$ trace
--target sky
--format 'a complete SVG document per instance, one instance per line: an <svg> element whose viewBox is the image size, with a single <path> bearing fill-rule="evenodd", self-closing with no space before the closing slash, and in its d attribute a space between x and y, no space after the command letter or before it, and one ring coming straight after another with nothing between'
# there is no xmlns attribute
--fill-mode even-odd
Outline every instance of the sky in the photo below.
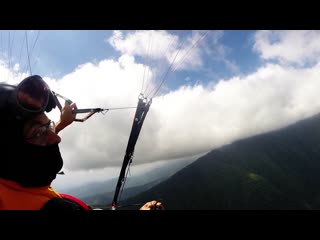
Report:
<svg viewBox="0 0 320 240"><path fill-rule="evenodd" d="M283 127L318 113L320 109L318 97L320 66L320 31L304 30L295 31L265 30L212 30L208 31L174 30L112 30L108 31L88 30L71 31L67 30L2 30L0 42L0 82L15 84L31 74L37 74L43 77L52 90L73 100L79 108L109 108L136 107L140 93L153 100L136 145L130 174L142 174L146 171L159 166L198 157L214 149L237 140ZM73 186L97 180L106 180L119 175L133 120L135 108L128 108L95 114L85 122L75 122L59 133L62 139L60 148L64 161L64 175L58 176L53 185L58 189L67 186ZM57 121L60 113L57 108L47 114L52 120ZM85 116L79 113L78 118Z"/></svg>

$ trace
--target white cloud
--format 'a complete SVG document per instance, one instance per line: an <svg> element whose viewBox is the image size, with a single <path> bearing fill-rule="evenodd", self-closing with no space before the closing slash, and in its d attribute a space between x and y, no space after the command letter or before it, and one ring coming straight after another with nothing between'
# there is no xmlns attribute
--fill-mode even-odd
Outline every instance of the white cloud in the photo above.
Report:
<svg viewBox="0 0 320 240"><path fill-rule="evenodd" d="M318 97L320 66L308 69L297 70L292 68L285 68L278 65L268 65L257 70L257 72L243 78L235 77L226 81L221 81L207 89L200 85L193 87L182 87L178 90L155 99L154 100L139 143L141 147L137 151L136 155L140 162L146 162L152 159L168 159L185 156L209 150L228 143L240 138L250 136L284 126L297 120L317 113L320 108ZM147 149L154 149L147 154Z"/></svg>
<svg viewBox="0 0 320 240"><path fill-rule="evenodd" d="M134 63L134 58L129 56L124 55L116 62L112 60L101 61L96 65L89 63L78 67L74 72L67 75L60 80L56 82L56 91L61 94L68 97L77 103L78 108L93 108L97 107L106 108L129 107L136 107L137 101L141 88L141 74L143 71L143 65ZM119 165L125 149L135 109L125 109L121 110L111 110L104 115L97 113L83 123L76 122L70 127L61 132L62 140L61 148L65 157L69 159L65 164L66 168L78 169L102 168L102 167ZM82 118L86 114L78 114L78 118ZM47 80L49 85L51 80ZM54 88L52 83L51 88Z"/></svg>
<svg viewBox="0 0 320 240"><path fill-rule="evenodd" d="M13 66L14 67L9 69L8 67L8 63L5 61L0 59L0 82L7 82L11 84L16 84L22 80L20 79L22 79L28 76L28 74L19 72L19 64L16 64Z"/></svg>
<svg viewBox="0 0 320 240"><path fill-rule="evenodd" d="M270 64L257 70L257 72L242 78L237 77L227 80L221 81L207 89L200 85L192 87L182 87L176 91L154 98L136 146L134 160L135 164L149 163L153 161L167 160L181 158L205 152L238 139L281 127L317 112L320 106L317 100L320 84L317 77L320 72L320 67L316 66L312 68L298 70ZM107 113L106 115L95 115L83 123L76 123L61 132L62 140L61 147L65 160L65 167L71 169L97 169L112 166L121 166L132 123L135 110L122 110ZM131 61L123 70L121 58L119 62L109 61L101 62L96 66L86 64L59 81L60 89L65 89L65 93L77 102L79 107L100 107L109 102L113 107L122 106L136 106L140 83L137 72L141 72L142 66ZM72 90L77 85L77 91Z"/></svg>
<svg viewBox="0 0 320 240"><path fill-rule="evenodd" d="M319 61L320 45L319 36L320 38L320 30L297 30L299 31L290 30L282 31L278 30L272 31L265 31L257 31L255 35L255 40L254 49L260 54L261 58L268 60L274 59L279 61L283 64L293 64L303 65L307 63L314 63Z"/></svg>
<svg viewBox="0 0 320 240"><path fill-rule="evenodd" d="M155 60L159 61L164 60L166 61L166 67L173 63L172 70L178 69L191 68L202 66L202 61L200 55L200 49L197 42L204 34L199 33L199 31L195 31L191 36L185 39L181 39L176 35L171 34L163 30L153 31L155 30L142 30L140 31L130 32L125 35L119 31L114 31L112 36L107 41L117 50L124 54L140 56L144 58L146 63L149 61Z"/></svg>

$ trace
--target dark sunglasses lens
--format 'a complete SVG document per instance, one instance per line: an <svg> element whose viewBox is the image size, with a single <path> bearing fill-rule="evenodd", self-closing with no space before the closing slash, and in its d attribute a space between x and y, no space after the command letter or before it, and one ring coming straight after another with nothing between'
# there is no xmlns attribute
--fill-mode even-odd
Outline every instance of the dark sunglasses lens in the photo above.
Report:
<svg viewBox="0 0 320 240"><path fill-rule="evenodd" d="M26 110L28 110L34 112L39 112L44 111L48 103L49 96L49 92L50 90L47 85L42 79L41 77L37 76L31 76L22 81L17 87L17 100L19 105Z"/></svg>

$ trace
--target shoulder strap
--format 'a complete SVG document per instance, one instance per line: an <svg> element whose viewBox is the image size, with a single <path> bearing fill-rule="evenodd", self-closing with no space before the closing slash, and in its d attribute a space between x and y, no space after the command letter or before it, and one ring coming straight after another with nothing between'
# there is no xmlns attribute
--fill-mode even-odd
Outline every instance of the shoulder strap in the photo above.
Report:
<svg viewBox="0 0 320 240"><path fill-rule="evenodd" d="M41 210L45 210L50 211L55 210L59 211L78 210L91 210L91 208L82 201L70 195L66 194L60 194L62 198L53 198L48 201L42 208Z"/></svg>
<svg viewBox="0 0 320 240"><path fill-rule="evenodd" d="M62 193L60 193L60 194L62 198L70 200L81 206L84 210L91 210L91 208L85 203L79 199L75 197L68 194Z"/></svg>

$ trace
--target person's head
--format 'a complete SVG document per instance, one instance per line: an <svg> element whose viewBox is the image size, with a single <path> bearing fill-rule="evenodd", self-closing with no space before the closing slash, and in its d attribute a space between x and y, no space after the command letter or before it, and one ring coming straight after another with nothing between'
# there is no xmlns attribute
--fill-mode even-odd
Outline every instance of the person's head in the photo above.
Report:
<svg viewBox="0 0 320 240"><path fill-rule="evenodd" d="M0 178L3 178L15 181L24 186L31 187L45 186L50 184L62 167L63 163L59 149L58 144L61 140L54 130L54 123L49 119L45 113L50 111L56 106L53 95L48 86L39 75L34 75L25 79L16 86L5 84L0 84L0 144Z"/></svg>

